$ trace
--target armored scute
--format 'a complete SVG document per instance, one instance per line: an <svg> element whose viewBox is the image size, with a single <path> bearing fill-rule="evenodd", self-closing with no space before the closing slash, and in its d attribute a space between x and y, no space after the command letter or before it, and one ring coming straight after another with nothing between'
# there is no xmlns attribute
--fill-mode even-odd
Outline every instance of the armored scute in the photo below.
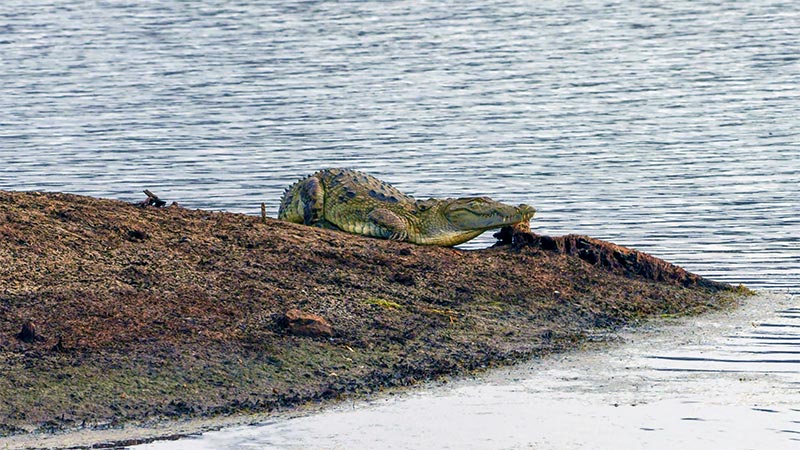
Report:
<svg viewBox="0 0 800 450"><path fill-rule="evenodd" d="M339 230L362 235L428 245L453 246L467 241L489 230L528 221L534 216L535 209L527 205L512 206L483 197L418 200L401 192L392 186L367 174L347 169L326 169L317 172L295 183L284 193L277 218L291 222Z"/></svg>

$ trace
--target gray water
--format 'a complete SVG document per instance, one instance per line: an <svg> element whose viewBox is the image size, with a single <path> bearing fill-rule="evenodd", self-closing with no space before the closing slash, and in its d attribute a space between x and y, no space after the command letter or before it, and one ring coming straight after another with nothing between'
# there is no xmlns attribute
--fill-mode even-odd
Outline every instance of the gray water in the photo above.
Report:
<svg viewBox="0 0 800 450"><path fill-rule="evenodd" d="M64 191L139 202L145 187L182 206L257 214L262 201L275 216L281 191L297 178L323 167L342 166L367 171L420 198L484 194L509 203L528 203L539 209L532 228L546 234L582 233L640 249L712 278L757 288L800 293L800 188L800 6L791 1L582 1L340 1L203 1L181 2L6 0L0 4L0 189ZM484 247L493 242L489 232L465 247Z"/></svg>

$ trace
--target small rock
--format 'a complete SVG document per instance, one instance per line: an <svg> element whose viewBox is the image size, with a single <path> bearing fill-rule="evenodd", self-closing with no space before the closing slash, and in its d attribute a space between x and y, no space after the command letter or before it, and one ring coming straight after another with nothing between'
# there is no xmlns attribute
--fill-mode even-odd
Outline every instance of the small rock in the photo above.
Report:
<svg viewBox="0 0 800 450"><path fill-rule="evenodd" d="M398 283L405 286L415 286L416 282L413 275L409 273L402 272L398 272L389 277L390 282Z"/></svg>
<svg viewBox="0 0 800 450"><path fill-rule="evenodd" d="M148 235L144 231L131 229L127 231L127 236L128 240L135 242L140 242L148 238Z"/></svg>
<svg viewBox="0 0 800 450"><path fill-rule="evenodd" d="M536 237L532 234L528 223L519 223L514 225L502 227L499 231L492 235L499 241L492 246L494 247L511 245L512 248L518 250L524 247L536 247L537 241Z"/></svg>
<svg viewBox="0 0 800 450"><path fill-rule="evenodd" d="M58 353L66 353L68 350L64 344L63 342L63 338L59 337L57 342L52 348L51 346L51 351Z"/></svg>
<svg viewBox="0 0 800 450"><path fill-rule="evenodd" d="M36 325L31 321L27 321L22 327L21 332L16 336L22 341L27 343L31 343L35 342L39 338L36 331Z"/></svg>
<svg viewBox="0 0 800 450"><path fill-rule="evenodd" d="M316 337L329 337L333 336L333 329L330 323L321 316L304 312L297 309L291 309L278 318L278 324L282 327L287 329L291 334L303 336Z"/></svg>

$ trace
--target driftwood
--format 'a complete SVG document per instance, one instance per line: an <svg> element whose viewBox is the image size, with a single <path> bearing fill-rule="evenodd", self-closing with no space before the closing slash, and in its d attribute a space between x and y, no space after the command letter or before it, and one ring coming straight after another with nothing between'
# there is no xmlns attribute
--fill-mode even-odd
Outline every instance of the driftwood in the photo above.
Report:
<svg viewBox="0 0 800 450"><path fill-rule="evenodd" d="M688 287L699 286L715 290L723 290L730 287L726 284L713 281L689 272L682 268L646 253L582 235L570 235L554 237L532 233L526 225L512 227L508 226L493 235L498 241L495 246L509 245L517 251L527 248L535 250L575 256L590 264L618 274L660 282L666 282Z"/></svg>
<svg viewBox="0 0 800 450"><path fill-rule="evenodd" d="M166 205L166 201L162 200L157 196L150 191L146 189L143 192L147 195L147 199L137 204L142 207L151 206L158 207L162 207Z"/></svg>

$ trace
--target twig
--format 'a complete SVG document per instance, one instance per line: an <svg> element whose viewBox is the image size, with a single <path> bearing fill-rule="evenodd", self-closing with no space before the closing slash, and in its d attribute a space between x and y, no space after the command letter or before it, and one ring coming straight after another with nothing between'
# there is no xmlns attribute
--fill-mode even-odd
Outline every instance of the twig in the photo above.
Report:
<svg viewBox="0 0 800 450"><path fill-rule="evenodd" d="M143 192L147 195L147 199L139 203L139 206L143 207L150 206L158 207L162 207L166 205L166 201L161 200L160 198L147 189L146 188Z"/></svg>

